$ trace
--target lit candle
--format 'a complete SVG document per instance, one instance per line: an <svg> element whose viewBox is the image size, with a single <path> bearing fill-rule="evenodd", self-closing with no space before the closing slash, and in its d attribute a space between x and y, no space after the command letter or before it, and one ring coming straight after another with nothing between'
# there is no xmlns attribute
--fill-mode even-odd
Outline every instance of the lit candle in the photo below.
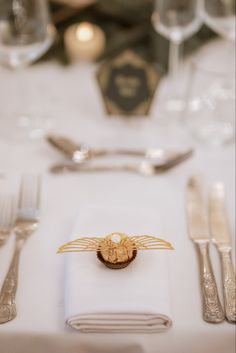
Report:
<svg viewBox="0 0 236 353"><path fill-rule="evenodd" d="M101 28L91 23L87 22L81 22L83 23L73 25L68 28L65 33L64 37L66 50L69 57L72 61L76 61L80 60L87 61L92 61L97 59L103 52L105 48L106 41L104 32Z"/></svg>

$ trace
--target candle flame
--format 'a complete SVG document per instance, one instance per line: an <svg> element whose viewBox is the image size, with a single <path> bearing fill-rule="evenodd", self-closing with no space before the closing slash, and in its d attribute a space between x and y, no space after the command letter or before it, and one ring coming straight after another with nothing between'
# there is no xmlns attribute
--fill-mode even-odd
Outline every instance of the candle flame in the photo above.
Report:
<svg viewBox="0 0 236 353"><path fill-rule="evenodd" d="M79 25L78 26L76 30L76 37L78 41L85 42L92 40L94 36L94 30L92 24L85 22L84 22Z"/></svg>

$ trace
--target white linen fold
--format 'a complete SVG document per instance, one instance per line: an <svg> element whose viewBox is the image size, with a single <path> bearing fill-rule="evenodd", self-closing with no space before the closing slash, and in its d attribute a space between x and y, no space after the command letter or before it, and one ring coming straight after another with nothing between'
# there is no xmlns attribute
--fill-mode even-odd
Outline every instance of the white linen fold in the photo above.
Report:
<svg viewBox="0 0 236 353"><path fill-rule="evenodd" d="M65 297L65 318L68 325L82 332L96 332L107 333L112 332L153 333L167 330L172 324L170 317L170 291L167 259L167 255L172 255L166 250L157 250L155 251L139 251L136 259L127 268L120 270L110 270L97 260L96 253L75 253L63 254L66 258ZM95 236L102 237L114 232L123 232L129 235L150 235L165 238L161 231L160 218L155 210L150 209L148 213L140 208L123 206L117 207L103 206L88 207L80 212L69 241L80 237Z"/></svg>

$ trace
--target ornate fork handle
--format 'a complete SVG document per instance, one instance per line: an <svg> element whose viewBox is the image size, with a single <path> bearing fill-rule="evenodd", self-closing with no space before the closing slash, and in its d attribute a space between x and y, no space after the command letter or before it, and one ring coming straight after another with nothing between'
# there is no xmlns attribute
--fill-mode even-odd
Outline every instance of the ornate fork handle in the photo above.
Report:
<svg viewBox="0 0 236 353"><path fill-rule="evenodd" d="M235 323L236 321L236 283L231 254L230 250L220 250L222 266L223 283L224 293L225 309L226 313L226 317L229 322Z"/></svg>
<svg viewBox="0 0 236 353"><path fill-rule="evenodd" d="M16 317L17 313L16 308L16 301L15 301L17 289L18 281L18 272L20 255L22 247L22 242L16 241L15 249L9 269L4 281L1 291L0 296L0 324L2 324L12 320Z"/></svg>
<svg viewBox="0 0 236 353"><path fill-rule="evenodd" d="M200 264L200 270L201 282L203 305L203 319L208 322L213 323L221 323L224 319L224 313L219 299L217 287L209 255L209 243L207 242L196 243L198 249Z"/></svg>

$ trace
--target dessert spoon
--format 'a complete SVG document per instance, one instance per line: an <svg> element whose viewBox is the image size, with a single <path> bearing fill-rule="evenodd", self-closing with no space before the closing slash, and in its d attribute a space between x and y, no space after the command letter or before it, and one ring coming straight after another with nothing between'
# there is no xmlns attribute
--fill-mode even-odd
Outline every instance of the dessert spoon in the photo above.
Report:
<svg viewBox="0 0 236 353"><path fill-rule="evenodd" d="M121 172L123 171L136 173L147 176L152 176L166 172L171 169L178 165L193 155L193 150L188 150L188 151L180 153L176 156L171 158L167 158L164 162L162 161L158 163L157 161L153 161L146 159L136 164L106 165L88 165L88 163L83 163L79 164L73 163L55 164L50 168L50 172L54 174L62 174L68 172L87 172L85 173L92 172Z"/></svg>
<svg viewBox="0 0 236 353"><path fill-rule="evenodd" d="M171 160L179 157L183 152L158 148L150 148L145 150L127 149L97 149L91 148L84 144L77 143L66 137L61 136L57 135L47 135L47 141L54 147L67 157L71 162L76 163L81 163L95 158L118 155L122 156L139 157L149 159L154 159L160 161L166 162L166 160Z"/></svg>

